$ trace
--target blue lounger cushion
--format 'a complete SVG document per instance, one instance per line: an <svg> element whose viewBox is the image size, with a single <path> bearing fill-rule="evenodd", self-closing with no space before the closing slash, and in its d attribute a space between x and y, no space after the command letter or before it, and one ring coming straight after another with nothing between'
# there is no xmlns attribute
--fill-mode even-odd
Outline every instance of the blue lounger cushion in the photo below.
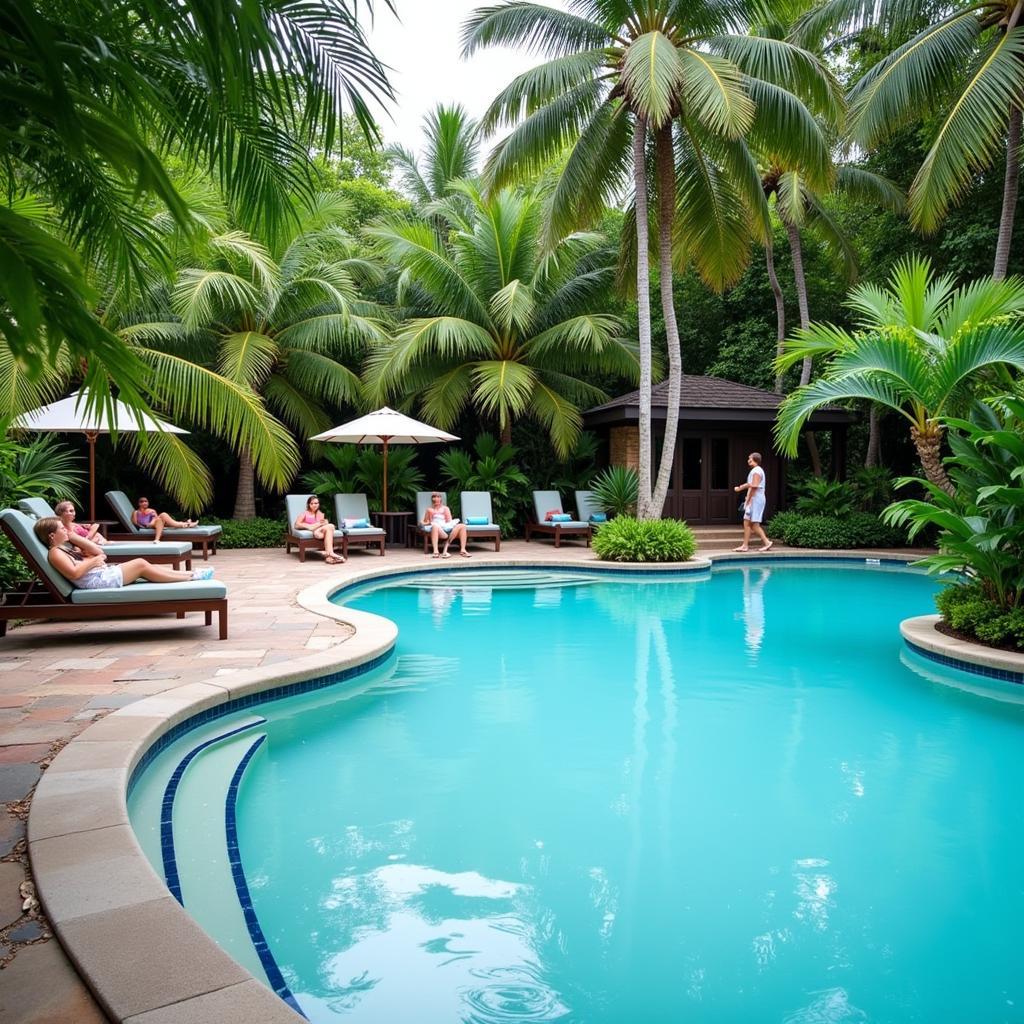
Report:
<svg viewBox="0 0 1024 1024"><path fill-rule="evenodd" d="M138 582L118 588L84 590L76 588L72 591L71 600L72 604L113 605L139 602L185 600L220 599L227 596L225 583L214 580L195 580L186 582L165 584Z"/></svg>
<svg viewBox="0 0 1024 1024"><path fill-rule="evenodd" d="M484 516L469 516L466 520L467 526L485 526L489 525L488 517Z"/></svg>

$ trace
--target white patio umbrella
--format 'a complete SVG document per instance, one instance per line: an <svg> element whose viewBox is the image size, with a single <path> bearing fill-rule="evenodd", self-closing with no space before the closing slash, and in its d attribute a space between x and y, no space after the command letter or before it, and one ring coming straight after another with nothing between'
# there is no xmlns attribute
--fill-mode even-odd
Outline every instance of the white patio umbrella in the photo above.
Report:
<svg viewBox="0 0 1024 1024"><path fill-rule="evenodd" d="M379 443L383 445L383 511L388 512L388 495L387 472L388 448L390 444L419 444L457 441L458 437L388 408L383 408L314 436L311 440L344 443Z"/></svg>
<svg viewBox="0 0 1024 1024"><path fill-rule="evenodd" d="M109 414L90 411L88 393L76 392L65 399L43 406L16 418L12 424L12 429L39 432L51 432L84 433L89 445L90 520L95 520L95 443L99 434L117 432L161 432L185 435L188 431L135 410L119 400L113 400L113 407Z"/></svg>

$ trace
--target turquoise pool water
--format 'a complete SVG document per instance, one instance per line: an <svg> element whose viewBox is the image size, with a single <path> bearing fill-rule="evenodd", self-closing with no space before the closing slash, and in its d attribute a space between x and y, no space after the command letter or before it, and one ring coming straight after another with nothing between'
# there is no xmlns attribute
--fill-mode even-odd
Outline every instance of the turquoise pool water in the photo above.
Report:
<svg viewBox="0 0 1024 1024"><path fill-rule="evenodd" d="M701 1024L1024 1021L1022 844L1024 825L1019 778L1024 712L1008 685L1002 702L934 682L968 679L909 655L898 637L900 619L932 610L933 581L912 571L764 563L668 581L524 578L508 573L414 577L349 596L348 603L399 623L398 654L366 679L252 708L196 729L161 754L133 789L131 818L152 860L163 871L158 810L176 765L209 739L179 777L173 812L174 869L186 908L235 956L290 997L312 1021L334 1024L561 1022L580 1024L695 1021ZM240 873L279 981L267 967L237 900ZM223 821L233 782L239 869L225 855Z"/></svg>

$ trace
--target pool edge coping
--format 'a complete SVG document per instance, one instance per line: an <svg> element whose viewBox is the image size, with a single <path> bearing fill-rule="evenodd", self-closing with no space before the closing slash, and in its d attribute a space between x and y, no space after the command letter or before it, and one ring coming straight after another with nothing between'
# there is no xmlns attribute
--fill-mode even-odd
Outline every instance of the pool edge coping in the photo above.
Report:
<svg viewBox="0 0 1024 1024"><path fill-rule="evenodd" d="M248 695L263 693L375 661L393 648L399 631L391 620L330 602L334 593L388 577L439 571L472 573L475 565L385 566L368 568L345 580L327 579L300 590L293 599L303 609L352 627L353 635L335 647L298 658L283 672L281 664L242 670L214 682L190 683L136 701L93 724L68 743L43 774L30 804L27 847L38 894L54 932L75 968L112 1021L145 1024L150 1013L159 1012L160 1024L202 1019L203 1007L217 1001L218 1024L250 1024L254 1011L265 1024L287 1024L304 1020L268 989L226 954L174 899L143 853L128 820L127 791L133 769L166 732L204 711ZM672 575L710 571L715 563L820 560L911 562L920 556L886 551L803 551L772 554L717 552L682 563L638 564L511 558L502 567L563 571L579 570ZM139 971L141 941L156 934L161 941L156 970ZM224 993L237 987L243 998L226 1013L222 1003ZM79 823L62 829L58 824L72 806ZM81 813L82 800L95 811L88 819Z"/></svg>
<svg viewBox="0 0 1024 1024"><path fill-rule="evenodd" d="M936 628L942 617L937 614L912 617L900 622L900 633L907 647L916 653L938 663L965 671L984 678L997 679L1019 685L1024 684L1024 655L985 646L981 644L946 635Z"/></svg>

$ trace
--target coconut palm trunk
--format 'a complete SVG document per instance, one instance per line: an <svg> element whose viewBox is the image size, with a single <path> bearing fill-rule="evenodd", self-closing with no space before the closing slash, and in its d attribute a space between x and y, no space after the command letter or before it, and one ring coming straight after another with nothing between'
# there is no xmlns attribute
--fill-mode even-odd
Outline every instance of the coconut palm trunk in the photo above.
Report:
<svg viewBox="0 0 1024 1024"><path fill-rule="evenodd" d="M244 448L240 451L239 460L238 480L233 517L236 520L252 519L256 516L254 486L254 467L250 452Z"/></svg>
<svg viewBox="0 0 1024 1024"><path fill-rule="evenodd" d="M865 461L865 468L872 468L880 465L880 408L877 403L871 402L869 409L869 433Z"/></svg>
<svg viewBox="0 0 1024 1024"><path fill-rule="evenodd" d="M993 277L998 280L1004 279L1007 273L1018 193L1020 162L1020 151L1022 120L1021 108L1015 104L1010 107L1008 124L1006 166L1002 207L993 273Z"/></svg>
<svg viewBox="0 0 1024 1024"><path fill-rule="evenodd" d="M806 330L810 324L808 296L802 256L802 245L799 228L783 216L783 221L790 244L797 294L801 328ZM823 476L822 465L815 434L809 431L804 434L814 476L819 478ZM810 382L813 366L811 356L803 360L799 382L802 387Z"/></svg>
<svg viewBox="0 0 1024 1024"><path fill-rule="evenodd" d="M765 258L767 272L776 307L777 327L777 344L776 357L781 358L786 334L786 322L784 296L775 268L773 246L770 233L765 242ZM781 394L783 389L784 375L778 372L775 379L775 391Z"/></svg>
<svg viewBox="0 0 1024 1024"><path fill-rule="evenodd" d="M911 425L911 436L923 469L928 480L951 495L955 493L955 487L946 472L942 460L941 450L943 434L942 427L929 421L928 427L922 431L915 425Z"/></svg>
<svg viewBox="0 0 1024 1024"><path fill-rule="evenodd" d="M658 472L651 503L651 518L661 518L673 467L681 400L682 362L679 335L674 306L673 285L672 238L675 215L675 166L671 122L658 130L656 138L656 158L658 201L658 227L660 294L665 325L669 371L665 430Z"/></svg>
<svg viewBox="0 0 1024 1024"><path fill-rule="evenodd" d="M652 354L650 309L649 230L645 158L646 119L638 115L634 131L633 144L635 204L636 218L638 331L640 362L638 425L639 435L637 516L641 519L652 518L652 425L651 418Z"/></svg>

